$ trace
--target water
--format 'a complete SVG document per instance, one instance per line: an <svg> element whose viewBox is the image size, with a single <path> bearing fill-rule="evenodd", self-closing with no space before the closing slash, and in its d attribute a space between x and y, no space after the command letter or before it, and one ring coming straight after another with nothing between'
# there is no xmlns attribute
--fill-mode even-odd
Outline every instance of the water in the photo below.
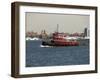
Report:
<svg viewBox="0 0 100 80"><path fill-rule="evenodd" d="M41 47L41 41L26 41L26 67L33 67L48 66L55 66L70 65L78 65L85 64L89 64L89 46L75 46L59 47Z"/></svg>

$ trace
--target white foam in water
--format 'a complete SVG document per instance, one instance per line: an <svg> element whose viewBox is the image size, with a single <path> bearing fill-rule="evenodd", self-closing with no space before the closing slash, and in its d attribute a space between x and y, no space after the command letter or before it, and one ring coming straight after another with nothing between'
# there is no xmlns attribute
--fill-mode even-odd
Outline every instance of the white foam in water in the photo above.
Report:
<svg viewBox="0 0 100 80"><path fill-rule="evenodd" d="M40 47L53 47L51 46L47 46L49 45L43 46L45 45L40 45Z"/></svg>

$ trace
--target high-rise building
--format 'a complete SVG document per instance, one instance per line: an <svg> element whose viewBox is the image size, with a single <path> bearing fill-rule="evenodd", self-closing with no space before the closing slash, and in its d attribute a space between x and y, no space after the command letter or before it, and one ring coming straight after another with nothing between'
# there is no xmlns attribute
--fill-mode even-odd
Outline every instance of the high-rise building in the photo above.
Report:
<svg viewBox="0 0 100 80"><path fill-rule="evenodd" d="M87 28L85 28L84 31L84 37L89 37L90 35L90 30Z"/></svg>

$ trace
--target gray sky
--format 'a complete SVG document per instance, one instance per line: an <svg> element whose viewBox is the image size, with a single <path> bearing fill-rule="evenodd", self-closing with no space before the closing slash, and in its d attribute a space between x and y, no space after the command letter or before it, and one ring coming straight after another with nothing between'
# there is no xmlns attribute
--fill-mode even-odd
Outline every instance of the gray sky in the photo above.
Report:
<svg viewBox="0 0 100 80"><path fill-rule="evenodd" d="M76 15L72 14L74 15L66 14L53 14L39 13L31 13L27 12L26 15L26 32L31 31L38 32L38 33L42 32L40 31L45 29L47 33L51 33L55 31L56 31L57 27L57 24L59 24L59 32L73 33L78 32L83 32L85 27L89 28L90 27L89 24L89 16L87 15Z"/></svg>

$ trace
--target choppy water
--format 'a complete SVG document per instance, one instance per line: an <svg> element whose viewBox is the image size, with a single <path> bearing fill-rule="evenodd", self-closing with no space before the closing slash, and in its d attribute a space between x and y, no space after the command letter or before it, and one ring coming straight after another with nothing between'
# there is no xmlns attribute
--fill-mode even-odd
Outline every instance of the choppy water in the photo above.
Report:
<svg viewBox="0 0 100 80"><path fill-rule="evenodd" d="M41 47L41 41L26 41L26 67L34 67L38 66L36 67L43 66L54 66L69 65L78 65L85 64L89 64L89 46L75 46L59 47Z"/></svg>

